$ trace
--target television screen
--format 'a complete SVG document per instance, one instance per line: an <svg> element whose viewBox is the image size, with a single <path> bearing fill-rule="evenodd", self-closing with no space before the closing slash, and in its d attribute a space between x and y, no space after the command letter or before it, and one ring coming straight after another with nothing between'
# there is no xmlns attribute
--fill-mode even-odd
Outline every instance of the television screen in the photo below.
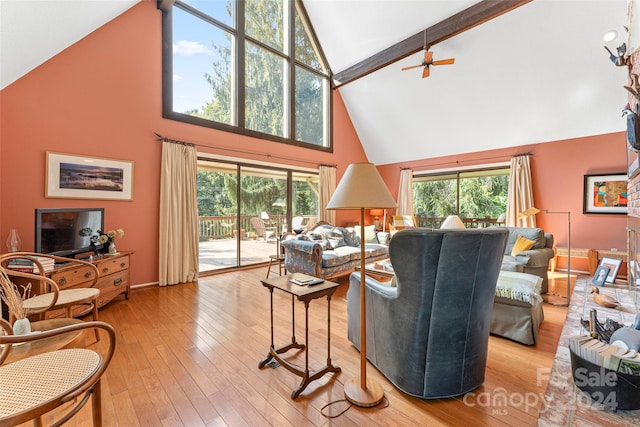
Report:
<svg viewBox="0 0 640 427"><path fill-rule="evenodd" d="M35 222L35 252L44 253L62 256L68 256L92 250L91 238L104 228L104 208L70 208L68 209L36 209Z"/></svg>

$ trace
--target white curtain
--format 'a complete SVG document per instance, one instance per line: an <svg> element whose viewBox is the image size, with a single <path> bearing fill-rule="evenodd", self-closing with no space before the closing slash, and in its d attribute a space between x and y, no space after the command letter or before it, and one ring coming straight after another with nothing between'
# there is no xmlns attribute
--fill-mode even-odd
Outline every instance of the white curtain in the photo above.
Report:
<svg viewBox="0 0 640 427"><path fill-rule="evenodd" d="M522 219L518 219L519 214L527 209L534 207L533 194L529 155L516 156L511 159L506 218L505 224L508 226L531 227L536 227L535 215L530 216Z"/></svg>
<svg viewBox="0 0 640 427"><path fill-rule="evenodd" d="M320 220L325 221L331 224L335 224L335 210L329 210L325 208L330 200L336 188L336 167L321 165L319 168L320 190L319 205L319 210Z"/></svg>
<svg viewBox="0 0 640 427"><path fill-rule="evenodd" d="M398 199L397 201L398 207L396 215L409 216L413 216L413 204L412 181L413 173L412 169L405 169L401 170L398 194Z"/></svg>
<svg viewBox="0 0 640 427"><path fill-rule="evenodd" d="M199 268L198 239L197 174L197 153L194 145L163 141L161 173L160 198L159 257L159 285L163 286L196 281Z"/></svg>

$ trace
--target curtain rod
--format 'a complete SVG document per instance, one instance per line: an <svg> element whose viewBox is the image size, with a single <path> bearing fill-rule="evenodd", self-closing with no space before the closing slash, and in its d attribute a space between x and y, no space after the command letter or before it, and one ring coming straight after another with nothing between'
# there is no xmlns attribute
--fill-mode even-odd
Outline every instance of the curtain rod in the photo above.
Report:
<svg viewBox="0 0 640 427"><path fill-rule="evenodd" d="M319 164L315 162L282 156L275 155L268 153L254 152L246 150L219 147L182 141L168 138L163 136L156 132L153 133L157 136L156 141L162 142L166 142L197 147L203 147L223 151L244 154L251 154L268 158L269 159L275 159L293 161L311 165L318 167L321 166L327 166L336 167L336 165Z"/></svg>
<svg viewBox="0 0 640 427"><path fill-rule="evenodd" d="M514 157L529 155L527 156L534 156L530 151L526 153L518 154L512 156L508 155L495 156L491 157L479 158L467 160L459 160L440 163L424 165L414 166L413 169L428 168L436 166L455 165L460 165L466 163L471 163L479 161L494 160L499 160L497 159L505 160L509 160ZM406 169L404 166L399 169Z"/></svg>

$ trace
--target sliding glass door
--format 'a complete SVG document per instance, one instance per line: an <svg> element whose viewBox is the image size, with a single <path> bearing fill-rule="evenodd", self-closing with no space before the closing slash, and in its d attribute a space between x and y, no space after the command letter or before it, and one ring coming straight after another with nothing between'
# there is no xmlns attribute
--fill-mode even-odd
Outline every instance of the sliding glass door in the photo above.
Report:
<svg viewBox="0 0 640 427"><path fill-rule="evenodd" d="M269 261L269 256L277 252L277 240L285 231L300 230L309 221L317 217L318 207L318 175L313 173L251 165L220 162L202 159L199 161L198 176L199 231L200 251L200 272L248 266Z"/></svg>

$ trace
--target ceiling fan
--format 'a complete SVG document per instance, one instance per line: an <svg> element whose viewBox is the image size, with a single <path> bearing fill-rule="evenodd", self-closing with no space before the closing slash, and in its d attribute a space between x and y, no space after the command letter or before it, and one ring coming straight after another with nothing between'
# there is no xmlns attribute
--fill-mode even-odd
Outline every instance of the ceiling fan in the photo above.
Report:
<svg viewBox="0 0 640 427"><path fill-rule="evenodd" d="M420 67L424 67L422 75L422 78L427 78L430 74L430 65L442 65L453 64L456 58L451 58L442 60L438 60L434 61L433 58L433 52L426 50L424 55L424 59L422 63L418 65L409 66L407 67L403 67L402 70L403 71Z"/></svg>

